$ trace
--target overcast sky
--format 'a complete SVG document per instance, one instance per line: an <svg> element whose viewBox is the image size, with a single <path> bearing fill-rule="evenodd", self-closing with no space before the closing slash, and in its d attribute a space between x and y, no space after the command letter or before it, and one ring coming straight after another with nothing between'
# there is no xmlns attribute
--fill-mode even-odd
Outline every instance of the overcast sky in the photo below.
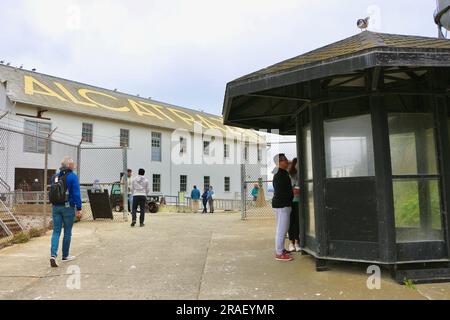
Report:
<svg viewBox="0 0 450 320"><path fill-rule="evenodd" d="M2 26L0 33L0 60L6 60L17 66L23 64L28 69L35 67L41 72L111 89L117 88L121 91L216 114L221 114L226 83L245 74L358 33L355 21L370 14L374 16L372 30L382 32L429 36L436 36L437 32L432 17L436 0L322 0L130 0L126 1L104 0L22 0L2 0L0 11Z"/></svg>

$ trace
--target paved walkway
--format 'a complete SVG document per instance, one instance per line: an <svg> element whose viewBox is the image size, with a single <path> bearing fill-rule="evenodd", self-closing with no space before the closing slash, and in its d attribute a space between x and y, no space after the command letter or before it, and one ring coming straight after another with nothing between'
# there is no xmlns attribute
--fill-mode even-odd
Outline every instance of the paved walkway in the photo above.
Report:
<svg viewBox="0 0 450 320"><path fill-rule="evenodd" d="M67 282L74 279L67 274L68 265L55 269L48 268L48 257L50 234L25 244L6 248L0 251L0 299L428 299L450 299L450 284L421 285L415 290L394 283L387 274L383 277L381 290L368 290L366 286L367 275L363 266L350 264L334 264L330 272L315 273L313 258L297 256L293 263L277 263L273 258L273 221L240 221L237 214L194 215L190 214L159 214L149 217L146 228L130 228L128 223L108 222L94 222L77 224L74 230L73 252L79 258L71 264L79 267L81 272L81 288L73 290L67 288Z"/></svg>

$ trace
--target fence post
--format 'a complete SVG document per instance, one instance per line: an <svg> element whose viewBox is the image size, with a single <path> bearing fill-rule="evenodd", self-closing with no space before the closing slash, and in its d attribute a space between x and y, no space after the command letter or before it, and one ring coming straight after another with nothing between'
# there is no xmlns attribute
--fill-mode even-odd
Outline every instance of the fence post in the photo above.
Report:
<svg viewBox="0 0 450 320"><path fill-rule="evenodd" d="M243 162L241 165L241 219L244 220L246 219L246 178L245 165Z"/></svg>
<svg viewBox="0 0 450 320"><path fill-rule="evenodd" d="M123 147L122 151L123 159L123 178L124 184L123 188L124 192L123 193L123 219L126 223L128 220L128 177L127 172L128 168L127 159L127 147Z"/></svg>
<svg viewBox="0 0 450 320"><path fill-rule="evenodd" d="M77 161L76 159L77 167L77 173L78 179L81 183L80 172L81 174L81 147L83 140L81 140L77 147Z"/></svg>
<svg viewBox="0 0 450 320"><path fill-rule="evenodd" d="M44 184L43 205L43 213L44 217L43 222L43 227L46 231L48 227L47 206L48 196L47 192L48 186L48 163L49 147L49 143L51 139L53 134L57 129L57 127L50 132L45 140L45 154L44 159L45 157L44 164Z"/></svg>

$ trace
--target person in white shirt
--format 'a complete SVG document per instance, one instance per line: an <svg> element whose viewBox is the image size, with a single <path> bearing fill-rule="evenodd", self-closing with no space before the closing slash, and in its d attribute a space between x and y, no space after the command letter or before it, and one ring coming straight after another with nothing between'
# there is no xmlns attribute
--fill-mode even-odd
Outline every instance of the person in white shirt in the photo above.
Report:
<svg viewBox="0 0 450 320"><path fill-rule="evenodd" d="M137 215L136 217L137 208L140 207L140 226L143 227L144 225L146 205L147 203L147 197L150 192L149 186L149 182L147 178L145 178L145 169L139 169L138 176L133 179L131 186L131 190L133 197L132 218L132 222L131 227L134 227L136 225Z"/></svg>
<svg viewBox="0 0 450 320"><path fill-rule="evenodd" d="M131 213L132 211L133 203L132 199L133 200L131 189L132 181L133 180L132 171L133 170L129 169L127 171L127 189L126 186L125 188L124 177L122 177L120 182L121 184L121 192L122 194L126 193L128 197L128 212Z"/></svg>

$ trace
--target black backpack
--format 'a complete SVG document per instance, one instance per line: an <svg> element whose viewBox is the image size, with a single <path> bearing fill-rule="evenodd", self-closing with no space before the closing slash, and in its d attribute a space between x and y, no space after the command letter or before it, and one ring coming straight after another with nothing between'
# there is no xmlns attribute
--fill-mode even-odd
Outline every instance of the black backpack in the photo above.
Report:
<svg viewBox="0 0 450 320"><path fill-rule="evenodd" d="M52 178L53 180L50 187L49 196L49 200L51 204L56 205L60 205L65 204L67 200L67 195L66 197L67 190L66 177L69 172L71 171L67 171L62 173L62 175L56 175Z"/></svg>

